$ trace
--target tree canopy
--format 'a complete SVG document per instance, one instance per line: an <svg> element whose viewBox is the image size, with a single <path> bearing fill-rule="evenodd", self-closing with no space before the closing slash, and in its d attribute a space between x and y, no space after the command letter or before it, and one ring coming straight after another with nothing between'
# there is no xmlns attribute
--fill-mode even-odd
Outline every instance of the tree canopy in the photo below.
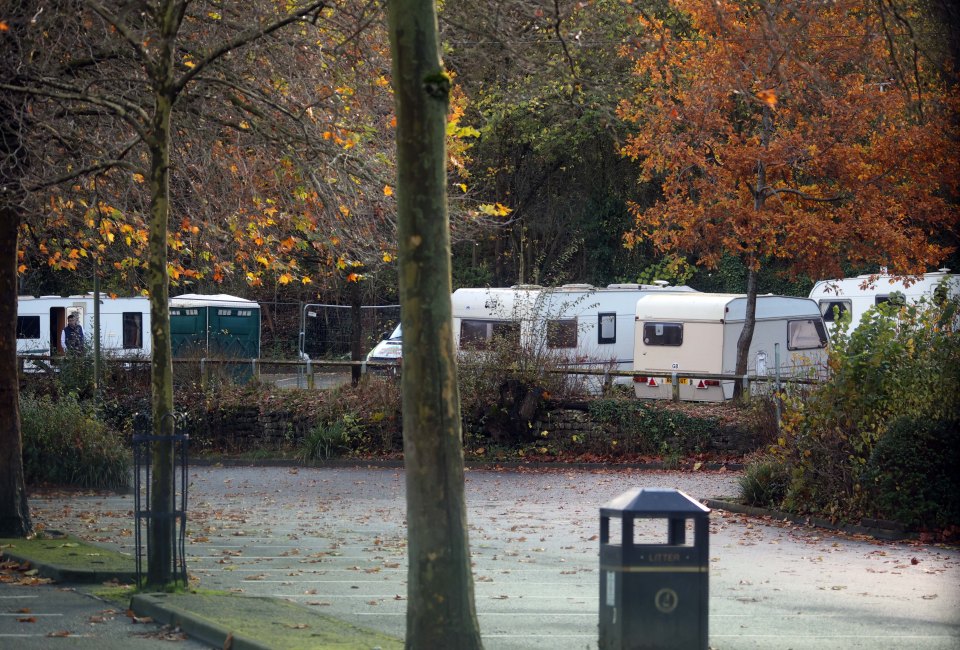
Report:
<svg viewBox="0 0 960 650"><path fill-rule="evenodd" d="M624 236L628 246L647 238L663 251L691 251L707 267L716 267L725 252L740 256L754 270L768 260L788 260L792 271L816 277L841 277L846 264L883 264L895 273L920 273L942 261L948 251L943 233L956 230L958 170L957 89L922 60L904 61L899 41L907 35L890 31L879 3L735 2L680 2L663 16L639 15L648 42L633 53L635 74L643 80L641 92L621 104L621 115L638 126L623 151L638 163L643 179L659 179L663 197L651 208L634 204L636 226Z"/></svg>

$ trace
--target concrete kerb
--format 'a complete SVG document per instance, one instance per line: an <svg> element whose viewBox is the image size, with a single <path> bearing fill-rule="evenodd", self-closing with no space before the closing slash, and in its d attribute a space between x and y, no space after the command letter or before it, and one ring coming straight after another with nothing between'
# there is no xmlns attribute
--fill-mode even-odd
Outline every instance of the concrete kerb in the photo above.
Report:
<svg viewBox="0 0 960 650"><path fill-rule="evenodd" d="M177 626L187 635L215 647L229 647L233 650L271 650L271 646L260 643L241 634L234 635L231 631L220 625L195 615L191 612L175 606L167 594L139 594L132 597L130 606L132 611L139 617L149 617L156 621L166 625ZM231 638L231 644L227 643L227 638Z"/></svg>
<svg viewBox="0 0 960 650"><path fill-rule="evenodd" d="M136 578L135 570L127 571L104 570L70 567L42 562L23 554L4 550L3 556L18 563L29 563L34 570L35 568L40 576L62 583L87 584L94 584L108 582L112 580L128 583L134 582Z"/></svg>
<svg viewBox="0 0 960 650"><path fill-rule="evenodd" d="M838 524L822 518L796 515L779 511L740 504L734 501L721 499L701 499L707 507L757 517L767 517L800 525L822 528L854 535L863 535L887 541L899 541L909 539L916 539L917 535L906 532L899 523L876 520L864 520L861 525L845 524Z"/></svg>
<svg viewBox="0 0 960 650"><path fill-rule="evenodd" d="M278 648L312 648L335 647L345 650L356 648L403 648L401 640L313 611L301 605L279 598L241 596L227 593L187 593L170 593L135 594L131 599L129 607L135 616L178 627L191 638L216 647L226 647L228 643L235 650L274 650ZM33 553L5 546L0 554L3 559L29 565L39 576L64 584L95 584L113 581L132 583L136 581L136 570L107 569L88 566L95 563L133 564L133 558L110 549L50 531L56 535L50 539L30 540L31 544L47 544L51 547L69 547L69 551L77 551L73 567L40 559L43 552ZM97 549L96 555L104 554L103 561L93 556L92 549Z"/></svg>
<svg viewBox="0 0 960 650"><path fill-rule="evenodd" d="M403 648L403 640L360 627L339 619L313 611L299 604L279 598L201 593L176 593L171 594L138 594L132 598L131 607L136 614L151 617L154 621L176 626L191 637L217 647L230 647L234 650L268 650L282 648L338 648L342 650L354 650L380 648L384 650Z"/></svg>

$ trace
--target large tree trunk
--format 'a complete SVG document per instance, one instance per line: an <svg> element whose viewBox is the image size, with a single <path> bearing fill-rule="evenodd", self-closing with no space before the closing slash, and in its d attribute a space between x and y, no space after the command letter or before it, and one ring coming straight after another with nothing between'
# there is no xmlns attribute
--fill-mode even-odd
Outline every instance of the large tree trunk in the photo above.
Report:
<svg viewBox="0 0 960 650"><path fill-rule="evenodd" d="M450 83L439 58L436 16L433 0L392 0L388 5L397 116L397 191L401 313L403 328L403 426L406 475L409 569L406 645L409 649L454 648L465 650L482 647L475 608L467 529L459 400L451 322L450 246L446 204L445 133Z"/></svg>
<svg viewBox="0 0 960 650"><path fill-rule="evenodd" d="M22 460L22 440L19 407L19 384L16 353L17 291L17 236L19 224L19 214L16 207L0 204L0 537L25 537L31 533L32 528L27 499Z"/></svg>
<svg viewBox="0 0 960 650"><path fill-rule="evenodd" d="M25 537L32 532L22 461L22 435L19 408L19 381L16 356L18 231L21 219L21 183L22 167L25 163L21 131L25 127L20 115L26 103L8 96L0 99L0 537ZM7 24L7 29L0 33L0 81L8 82L18 69L21 55L20 45L36 7L27 2L13 2L6 9L6 15L0 16Z"/></svg>
<svg viewBox="0 0 960 650"><path fill-rule="evenodd" d="M148 286L150 295L152 345L151 400L154 435L168 437L174 435L173 377L169 314L169 280L167 264L167 240L170 203L170 159L172 110L175 94L173 90L173 56L175 41L185 8L182 0L167 2L162 16L160 52L154 72L154 110L149 133L151 201L150 205ZM161 588L174 579L173 553L175 544L174 505L174 449L172 441L164 440L153 443L150 509L152 513L147 535L148 547L147 587Z"/></svg>

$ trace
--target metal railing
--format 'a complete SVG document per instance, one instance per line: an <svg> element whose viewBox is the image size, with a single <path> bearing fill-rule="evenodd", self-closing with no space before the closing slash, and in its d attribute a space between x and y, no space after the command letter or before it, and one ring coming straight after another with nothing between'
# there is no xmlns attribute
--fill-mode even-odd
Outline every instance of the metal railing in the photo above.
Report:
<svg viewBox="0 0 960 650"><path fill-rule="evenodd" d="M167 524L160 529L169 531L171 574L175 582L187 585L187 575L185 549L188 478L188 454L189 434L157 435L139 433L133 436L134 472L136 576L138 585L143 585L143 572L144 556L150 557L150 529L164 519ZM160 448L161 453L170 453L173 463L169 484L164 488L169 491L171 508L169 512L158 512L152 509L153 490L165 487L153 485L153 455L155 446ZM164 417L174 419L174 432L182 428L182 415L167 413ZM143 543L146 536L146 549Z"/></svg>

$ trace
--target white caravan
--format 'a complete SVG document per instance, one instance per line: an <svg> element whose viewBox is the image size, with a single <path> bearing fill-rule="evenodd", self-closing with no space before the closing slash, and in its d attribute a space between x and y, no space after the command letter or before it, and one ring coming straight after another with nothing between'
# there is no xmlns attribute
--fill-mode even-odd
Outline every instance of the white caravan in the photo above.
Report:
<svg viewBox="0 0 960 650"><path fill-rule="evenodd" d="M17 355L57 355L65 352L61 343L61 335L70 314L76 313L82 326L87 345L92 345L94 334L94 296L90 294L66 297L54 296L33 297L29 296L18 296L17 334ZM151 349L149 300L145 297L113 298L101 294L100 303L100 332L101 352L106 355L129 358L149 355Z"/></svg>
<svg viewBox="0 0 960 650"><path fill-rule="evenodd" d="M859 324L865 312L876 305L898 299L903 302L916 303L925 298L929 302L941 296L960 297L960 275L949 273L949 269L943 268L937 272L927 273L913 281L907 286L904 278L884 274L874 275L861 275L857 277L818 281L809 294L810 298L817 301L828 328L832 328L836 315L850 314L851 320L848 332L854 330Z"/></svg>
<svg viewBox="0 0 960 650"><path fill-rule="evenodd" d="M614 284L602 288L584 284L571 284L550 288L533 285L523 285L506 288L465 288L456 290L452 297L454 339L458 350L484 349L497 335L514 339L526 349L552 355L571 366L588 369L632 371L633 365L635 308L639 297L653 293L697 293L687 286L672 287L663 282L654 285ZM598 382L586 382L594 389L599 387ZM618 383L629 383L629 377L622 377Z"/></svg>
<svg viewBox="0 0 960 650"><path fill-rule="evenodd" d="M634 365L635 395L640 398L672 399L672 373L694 373L735 375L737 345L745 320L746 296L737 294L696 293L647 295L637 301ZM817 303L807 298L762 295L757 297L755 330L749 352L747 374L751 376L775 376L778 356L781 376L821 376L825 368L827 335ZM718 402L732 398L735 381L699 377L679 377L680 400Z"/></svg>

